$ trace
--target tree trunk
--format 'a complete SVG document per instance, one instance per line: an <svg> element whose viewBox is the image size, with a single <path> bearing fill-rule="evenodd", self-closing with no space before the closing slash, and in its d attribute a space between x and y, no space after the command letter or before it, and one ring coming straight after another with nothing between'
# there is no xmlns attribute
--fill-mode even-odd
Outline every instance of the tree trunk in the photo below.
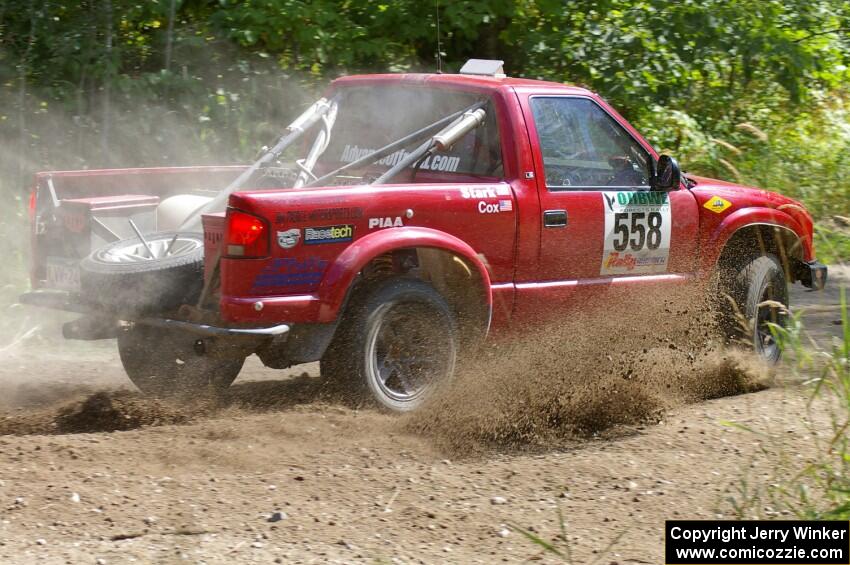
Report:
<svg viewBox="0 0 850 565"><path fill-rule="evenodd" d="M18 119L18 130L19 136L18 143L16 187L25 186L28 173L25 157L29 153L27 149L27 123L26 119L28 90L27 85L30 59L35 40L36 16L34 0L30 0L28 7L30 18L30 30L27 42L27 47L19 65Z"/></svg>
<svg viewBox="0 0 850 565"><path fill-rule="evenodd" d="M174 23L176 11L176 4L177 0L171 0L170 4L166 40L164 69L170 71L172 59L173 39Z"/></svg>
<svg viewBox="0 0 850 565"><path fill-rule="evenodd" d="M106 64L104 76L103 91L103 99L101 137L101 152L106 163L110 164L112 160L109 146L109 142L111 123L111 89L113 78L113 25L112 0L104 0L104 6L106 22L105 45L105 50Z"/></svg>

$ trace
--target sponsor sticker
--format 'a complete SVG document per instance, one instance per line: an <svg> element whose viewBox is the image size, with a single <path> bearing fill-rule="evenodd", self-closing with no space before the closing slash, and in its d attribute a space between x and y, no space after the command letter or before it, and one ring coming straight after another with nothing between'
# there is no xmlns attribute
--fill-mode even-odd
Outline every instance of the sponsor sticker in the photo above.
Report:
<svg viewBox="0 0 850 565"><path fill-rule="evenodd" d="M363 209L358 207L337 207L333 208L322 208L311 210L291 210L277 213L275 222L279 224L290 223L301 223L311 221L330 221L351 220L358 219L363 217Z"/></svg>
<svg viewBox="0 0 850 565"><path fill-rule="evenodd" d="M398 216L394 218L390 217L385 217L369 218L368 223L368 229L382 228L399 227L403 227L403 222L402 217Z"/></svg>
<svg viewBox="0 0 850 565"><path fill-rule="evenodd" d="M301 236L301 230L297 228L293 228L285 231L277 231L277 242L280 247L284 249L289 249L295 246L298 242Z"/></svg>
<svg viewBox="0 0 850 565"><path fill-rule="evenodd" d="M466 187L461 187L461 196L465 199L497 198L496 188L488 187L482 188Z"/></svg>
<svg viewBox="0 0 850 565"><path fill-rule="evenodd" d="M278 287L311 286L319 283L329 262L325 260L311 257L301 259L291 258L279 258L272 261L258 274L253 283L253 289L258 290Z"/></svg>
<svg viewBox="0 0 850 565"><path fill-rule="evenodd" d="M205 244L210 246L216 245L222 241L223 237L223 232L208 231L204 231L204 236Z"/></svg>
<svg viewBox="0 0 850 565"><path fill-rule="evenodd" d="M601 275L621 275L662 273L666 272L670 246L671 232L671 211L668 192L630 191L628 192L602 192L605 217L603 254L600 271Z"/></svg>
<svg viewBox="0 0 850 565"><path fill-rule="evenodd" d="M339 225L319 227L309 227L304 229L304 244L309 245L348 242L353 241L354 226L350 224Z"/></svg>
<svg viewBox="0 0 850 565"><path fill-rule="evenodd" d="M725 199L721 197L717 196L713 196L702 206L711 211L716 213L720 213L732 206L732 203Z"/></svg>
<svg viewBox="0 0 850 565"><path fill-rule="evenodd" d="M495 214L503 212L509 212L513 210L512 202L509 200L501 200L497 203L492 203L484 201L479 201L477 207L479 214Z"/></svg>
<svg viewBox="0 0 850 565"><path fill-rule="evenodd" d="M435 154L427 157L418 167L423 170L453 172L457 171L461 162L460 157L448 155ZM356 145L347 144L343 149L340 161L344 163L351 163L376 151L371 148L362 148ZM410 151L399 150L377 161L376 164L390 167L396 165L409 155Z"/></svg>
<svg viewBox="0 0 850 565"><path fill-rule="evenodd" d="M509 186L497 186L493 187L461 187L461 196L465 199L484 199L510 196L511 192Z"/></svg>
<svg viewBox="0 0 850 565"><path fill-rule="evenodd" d="M479 201L477 206L479 214L492 214L504 212L511 212L513 209L513 205L511 200L499 200L498 203L492 203L484 201Z"/></svg>

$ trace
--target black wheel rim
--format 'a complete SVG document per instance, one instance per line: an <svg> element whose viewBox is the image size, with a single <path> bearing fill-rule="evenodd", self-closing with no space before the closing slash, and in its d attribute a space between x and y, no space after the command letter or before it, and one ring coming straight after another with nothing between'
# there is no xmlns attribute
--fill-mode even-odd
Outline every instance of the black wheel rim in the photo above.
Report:
<svg viewBox="0 0 850 565"><path fill-rule="evenodd" d="M760 298L755 321L754 334L754 344L757 352L763 357L770 360L777 359L780 353L780 348L771 326L785 327L787 312L784 305L786 301L782 293L776 291L774 284L770 284L765 287Z"/></svg>
<svg viewBox="0 0 850 565"><path fill-rule="evenodd" d="M433 383L447 376L453 367L454 351L453 340L441 317L424 304L396 303L381 306L375 313L376 322L367 336L367 371L381 394L398 403L411 403L420 399Z"/></svg>

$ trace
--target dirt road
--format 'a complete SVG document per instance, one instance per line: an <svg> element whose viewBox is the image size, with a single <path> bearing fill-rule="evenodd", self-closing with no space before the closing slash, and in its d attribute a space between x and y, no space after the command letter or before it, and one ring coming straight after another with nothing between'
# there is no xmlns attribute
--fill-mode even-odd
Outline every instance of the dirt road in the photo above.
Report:
<svg viewBox="0 0 850 565"><path fill-rule="evenodd" d="M769 476L773 456L805 453L809 430L800 422L806 398L797 386L776 386L757 392L674 407L663 412L658 423L638 425L532 452L499 450L473 455L445 450L427 437L412 432L404 420L323 399L315 367L300 367L286 377L250 362L234 387L234 401L225 407L159 404L142 401L129 389L111 345L50 344L8 347L0 371L0 427L4 433L53 432L45 435L0 435L0 563L85 563L380 562L472 563L517 562L537 556L539 549L509 527L513 524L555 541L560 530L557 508L563 512L575 562L660 563L665 518L732 516L729 498L743 482ZM796 289L793 303L807 308L806 320L814 339L823 344L838 333L838 284L850 284L850 269L832 269L830 292L819 295ZM760 449L757 436L720 422L732 421L781 433L785 443ZM72 433L101 427L129 431Z"/></svg>

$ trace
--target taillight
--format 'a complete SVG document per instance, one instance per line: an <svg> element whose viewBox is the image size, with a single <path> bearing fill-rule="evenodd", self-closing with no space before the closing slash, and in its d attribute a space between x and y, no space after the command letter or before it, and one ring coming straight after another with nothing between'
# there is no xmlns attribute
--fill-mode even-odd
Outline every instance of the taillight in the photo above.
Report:
<svg viewBox="0 0 850 565"><path fill-rule="evenodd" d="M256 258L269 256L269 233L267 222L262 218L234 209L229 209L227 214L226 243L225 256L237 258Z"/></svg>
<svg viewBox="0 0 850 565"><path fill-rule="evenodd" d="M37 189L35 186L30 193L29 204L28 211L29 209L29 215L30 223L34 221L36 215L37 195Z"/></svg>

